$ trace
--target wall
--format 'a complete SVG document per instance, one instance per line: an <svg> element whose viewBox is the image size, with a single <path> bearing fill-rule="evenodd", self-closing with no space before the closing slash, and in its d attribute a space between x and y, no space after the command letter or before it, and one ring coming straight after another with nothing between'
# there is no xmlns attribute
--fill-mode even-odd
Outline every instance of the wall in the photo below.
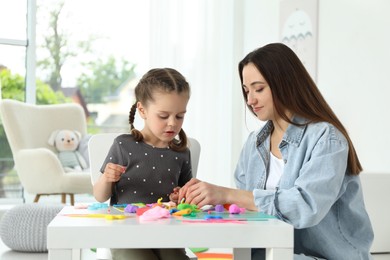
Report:
<svg viewBox="0 0 390 260"><path fill-rule="evenodd" d="M319 34L319 86L340 118L345 124L351 135L365 171L370 172L390 172L390 147L390 140L386 137L390 124L385 113L390 110L390 103L387 99L390 95L390 83L388 79L390 54L390 35L389 30L390 18L389 14L390 2L383 0L364 0L350 1L321 1L320 7Z"/></svg>
<svg viewBox="0 0 390 260"><path fill-rule="evenodd" d="M319 0L318 55L318 85L321 91L349 132L364 168L365 172L390 172L390 147L390 140L386 138L390 124L386 115L390 108L389 98L390 94L390 82L388 78L390 70L389 62L390 58L390 35L389 31L390 17L390 1L382 0ZM278 41L279 15L279 1L269 1L247 0L245 4L245 31L243 52L247 53L255 48L271 42ZM249 120L252 128L254 125L253 120ZM243 134L248 131L244 129Z"/></svg>
<svg viewBox="0 0 390 260"><path fill-rule="evenodd" d="M151 0L150 67L170 66L178 69L186 76L192 87L192 93L184 126L187 134L198 139L202 145L202 149L198 171L198 178L220 185L234 186L233 173L241 148L250 131L258 128L263 124L246 111L241 95L237 66L238 62L250 51L265 44L279 41L279 1L257 0L216 0L212 1L206 0L187 1L173 0L162 3L158 0ZM390 17L387 13L390 8L390 1L382 0L319 0L318 77L318 85L323 94L349 131L354 142L365 170L372 172L389 172L389 141L384 138L389 124L383 115L390 110L390 102L385 102L390 93L387 79L390 39L386 25L390 25Z"/></svg>
<svg viewBox="0 0 390 260"><path fill-rule="evenodd" d="M205 0L188 1L174 0L163 2L156 0L151 2L151 52L150 67L172 67L178 69L188 80L191 86L191 95L183 128L189 136L196 138L201 144L201 152L197 178L218 184L227 186L231 185L232 172L239 149L233 149L233 140L241 140L237 136L241 136L238 122L242 113L233 113L241 99L237 97L239 90L236 61L241 55L240 51L243 37L242 26L243 5L236 0L217 0L213 1Z"/></svg>

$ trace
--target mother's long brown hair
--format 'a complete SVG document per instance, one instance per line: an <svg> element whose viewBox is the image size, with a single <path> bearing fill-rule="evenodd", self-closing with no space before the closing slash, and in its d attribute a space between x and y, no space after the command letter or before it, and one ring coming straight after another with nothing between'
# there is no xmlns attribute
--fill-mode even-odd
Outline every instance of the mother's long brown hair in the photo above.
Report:
<svg viewBox="0 0 390 260"><path fill-rule="evenodd" d="M350 175L357 175L363 170L352 142L345 128L328 104L298 57L290 48L283 44L279 43L272 43L251 52L239 63L239 74L242 86L243 82L243 67L249 63L253 63L267 82L272 91L272 95L274 106L276 111L283 119L291 124L296 124L287 116L286 112L289 111L294 114L301 116L309 120L308 123L317 122L327 122L335 126L346 138L349 144L348 163L347 167ZM245 101L247 101L246 92L242 90ZM248 105L249 110L254 113L250 105Z"/></svg>

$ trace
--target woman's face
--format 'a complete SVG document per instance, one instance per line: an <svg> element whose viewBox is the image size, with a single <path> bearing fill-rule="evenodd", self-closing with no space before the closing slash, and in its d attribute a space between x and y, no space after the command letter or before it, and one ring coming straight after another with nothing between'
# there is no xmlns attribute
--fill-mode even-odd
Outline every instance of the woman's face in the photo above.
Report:
<svg viewBox="0 0 390 260"><path fill-rule="evenodd" d="M274 106L272 97L272 93L271 89L266 81L262 75L253 63L249 63L243 67L242 75L243 77L243 88L246 94L247 98L247 103L252 109L252 110L261 121L273 120L275 119Z"/></svg>

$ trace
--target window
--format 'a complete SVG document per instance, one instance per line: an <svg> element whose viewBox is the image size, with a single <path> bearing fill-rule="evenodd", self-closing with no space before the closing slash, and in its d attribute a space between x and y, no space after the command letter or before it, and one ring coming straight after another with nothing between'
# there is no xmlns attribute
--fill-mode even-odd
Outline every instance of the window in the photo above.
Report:
<svg viewBox="0 0 390 260"><path fill-rule="evenodd" d="M120 0L112 2L87 0L81 1L57 1L37 0L38 9L37 14L36 40L37 44L37 67L36 71L37 79L46 83L55 91L60 91L65 97L67 101L80 103L84 108L88 117L89 133L103 132L129 132L128 115L131 106L134 101L133 92L136 82L138 71L143 69L148 56L149 1L134 1ZM84 13L93 6L93 12ZM55 28L57 34L53 34ZM56 60L52 57L60 57Z"/></svg>
<svg viewBox="0 0 390 260"><path fill-rule="evenodd" d="M83 106L86 112L89 127L88 131L92 134L100 132L129 132L128 113L133 102L133 89L137 78L136 71L145 67L144 62L148 52L148 2L138 2L122 0L110 4L110 13L107 9L107 2L103 1L99 2L87 0L82 2L35 0L31 1L23 0L10 1L0 0L0 5L7 7L0 10L0 23L5 24L12 24L12 26L0 28L0 70L4 70L2 78L17 76L22 89L22 95L9 96L6 91L0 92L2 98L16 99L30 103L42 104L68 102L76 102ZM0 152L0 198L9 199L10 195L6 190L10 190L13 184L18 185L18 197L23 197L16 173L13 167L12 154L9 148L0 120L0 141L3 147L8 147ZM41 95L37 95L43 85L50 86L44 90L56 92L61 97L54 100L42 100ZM84 10L94 5L94 12L86 16ZM52 59L57 53L61 59L57 61ZM60 71L60 78L52 77ZM59 34L53 35L54 27ZM101 19L109 15L110 19ZM52 69L60 66L57 71ZM59 45L53 45L58 40ZM140 37L137 41L133 39Z"/></svg>
<svg viewBox="0 0 390 260"><path fill-rule="evenodd" d="M9 80L11 73L29 82L28 75L34 75L31 73L27 73L26 64L34 66L34 62L29 61L31 53L31 48L35 48L34 38L29 40L27 35L31 35L31 28L28 28L28 21L33 22L32 15L35 8L35 1L19 0L0 0L0 24L5 25L0 27L0 88L0 98L8 93L2 93L2 81ZM7 141L2 125L0 120L0 144L2 148L0 152L0 199L3 201L19 201L23 200L23 192L18 178L13 166L12 154ZM25 88L26 84L22 84L23 92L28 93ZM27 94L22 98L30 97L32 96Z"/></svg>
<svg viewBox="0 0 390 260"><path fill-rule="evenodd" d="M230 129L231 125L236 125L242 120L241 111L245 108L237 97L239 93L236 63L241 57L244 35L244 17L243 8L234 1L185 1L175 0L163 2L157 0L141 1L130 1L126 0L106 1L85 0L81 1L63 0L1 0L0 20L1 24L12 24L12 29L0 27L0 64L6 63L14 71L25 77L26 95L22 98L29 103L40 103L39 97L35 100L41 84L50 85L49 90L61 92L62 97L54 102L78 102L84 106L88 115L89 133L108 132L127 132L129 127L128 122L128 113L133 102L133 89L139 77L149 69L155 67L172 67L178 69L188 80L192 89L186 120L183 126L188 136L196 137L202 143L203 159L198 172L204 173L207 180L224 180L226 185L231 184L225 173L232 171L234 161L232 147L242 145L234 138L241 135L242 130ZM57 64L49 58L54 56L45 45L53 38L53 21L57 21L56 28L62 38L59 64L62 78L56 77L54 69ZM62 4L57 20L50 19L51 12ZM212 155L214 147L219 147L219 158L225 158L217 160ZM216 95L222 103L221 109L214 108ZM142 125L136 118L135 128L140 129ZM205 126L214 131L205 131L200 125ZM9 59L2 55L13 53ZM211 109L214 113L212 117L208 116ZM228 111L234 111L233 118ZM85 13L85 9L94 11Z"/></svg>

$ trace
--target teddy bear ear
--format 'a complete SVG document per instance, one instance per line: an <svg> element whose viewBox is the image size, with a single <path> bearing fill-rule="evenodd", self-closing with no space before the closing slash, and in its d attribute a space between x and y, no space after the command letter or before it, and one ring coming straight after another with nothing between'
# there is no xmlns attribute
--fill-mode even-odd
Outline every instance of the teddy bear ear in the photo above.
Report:
<svg viewBox="0 0 390 260"><path fill-rule="evenodd" d="M48 144L52 146L54 146L55 143L55 139L57 135L59 132L59 130L56 130L52 132L48 140Z"/></svg>

